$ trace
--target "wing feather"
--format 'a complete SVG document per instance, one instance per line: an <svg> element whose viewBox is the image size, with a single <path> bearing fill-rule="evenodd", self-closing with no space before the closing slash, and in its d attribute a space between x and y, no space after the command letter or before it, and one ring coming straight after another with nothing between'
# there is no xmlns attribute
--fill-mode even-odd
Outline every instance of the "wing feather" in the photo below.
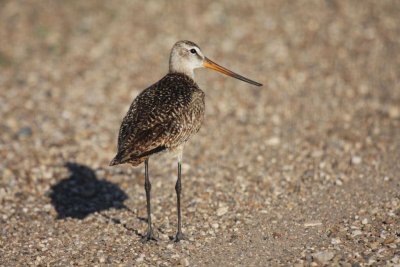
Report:
<svg viewBox="0 0 400 267"><path fill-rule="evenodd" d="M204 111L204 94L190 78L183 76L179 76L167 75L157 83L151 86L138 95L131 105L128 112L124 118L119 132L118 143L118 151L117 155L111 163L113 165L128 162L177 146L186 141L193 133L198 131L202 122L202 118Z"/></svg>

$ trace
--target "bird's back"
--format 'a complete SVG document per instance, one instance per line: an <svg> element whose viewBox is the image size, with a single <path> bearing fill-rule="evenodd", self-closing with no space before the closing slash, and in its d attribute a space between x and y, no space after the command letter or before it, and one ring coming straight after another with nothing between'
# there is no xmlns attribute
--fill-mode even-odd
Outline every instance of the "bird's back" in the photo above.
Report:
<svg viewBox="0 0 400 267"><path fill-rule="evenodd" d="M151 155L166 150L178 147L186 142L190 136L199 130L203 120L204 112L204 94L193 80L185 74L177 73L169 73L156 83L143 91L138 95L131 105L128 112L124 118L119 132L118 143L118 152L114 159L111 161L110 165L115 165L125 163L130 163L133 165L138 165Z"/></svg>

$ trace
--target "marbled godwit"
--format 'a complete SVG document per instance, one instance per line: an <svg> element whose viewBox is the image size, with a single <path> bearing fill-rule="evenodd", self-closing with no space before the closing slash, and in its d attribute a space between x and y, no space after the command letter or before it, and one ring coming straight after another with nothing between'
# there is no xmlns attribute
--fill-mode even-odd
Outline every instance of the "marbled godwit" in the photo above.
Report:
<svg viewBox="0 0 400 267"><path fill-rule="evenodd" d="M123 120L119 133L118 142L118 152L114 159L110 162L110 166L126 163L136 166L145 162L145 186L147 205L148 225L147 234L143 236L145 241L155 240L152 227L150 198L151 184L149 179L148 170L149 157L163 151L177 152L178 164L178 176L175 188L177 196L177 210L178 220L177 233L174 240L178 243L183 237L182 231L180 202L181 190L181 164L183 147L190 137L199 130L203 121L205 104L204 99L204 93L194 81L194 69L204 67L212 69L257 86L263 85L237 74L219 65L205 57L198 46L194 43L189 41L179 41L172 47L169 64L169 73L159 81L146 89L137 96Z"/></svg>

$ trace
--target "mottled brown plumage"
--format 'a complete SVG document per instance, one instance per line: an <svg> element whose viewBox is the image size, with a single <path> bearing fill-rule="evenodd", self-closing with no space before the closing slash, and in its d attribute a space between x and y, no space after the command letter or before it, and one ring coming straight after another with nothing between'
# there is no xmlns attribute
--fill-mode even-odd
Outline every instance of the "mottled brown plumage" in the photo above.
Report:
<svg viewBox="0 0 400 267"><path fill-rule="evenodd" d="M143 162L152 155L167 150L174 150L178 149L188 141L189 137L198 131L203 121L205 104L204 103L204 93L191 78L184 74L180 73L169 73L158 82L146 89L138 95L131 105L129 110L124 118L120 129L118 141L118 152L110 165L129 163L135 166Z"/></svg>
<svg viewBox="0 0 400 267"><path fill-rule="evenodd" d="M204 118L204 93L194 81L193 69L204 67L213 69L254 85L261 86L261 84L248 79L218 65L204 56L197 45L189 41L179 41L172 47L170 58L169 73L156 83L139 94L133 102L121 125L118 140L118 152L109 165L114 165L126 163L136 166L145 161L145 185L147 206L148 224L147 234L143 236L144 241L155 240L151 222L151 210L150 199L151 185L148 173L148 164L150 156L165 151L178 151L178 177L175 188L177 195L178 225L175 240L177 242L182 239L180 199L181 189L181 162L183 147L190 137L199 130Z"/></svg>

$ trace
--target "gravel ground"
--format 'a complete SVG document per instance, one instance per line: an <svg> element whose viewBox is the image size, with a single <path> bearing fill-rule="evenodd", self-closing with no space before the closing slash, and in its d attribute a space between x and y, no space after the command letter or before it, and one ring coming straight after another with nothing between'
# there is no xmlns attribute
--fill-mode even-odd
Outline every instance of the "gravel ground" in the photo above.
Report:
<svg viewBox="0 0 400 267"><path fill-rule="evenodd" d="M400 266L400 7L399 1L221 1L153 1L11 1L0 1L0 226L0 265L59 265L216 266L220 265L245 266L287 265L306 266L338 265L349 266L385 265ZM199 133L186 147L183 168L183 224L188 240L176 244L169 241L176 228L175 190L176 162L170 157L156 158L150 161L150 175L153 185L153 219L160 242L142 244L139 237L146 229L146 218L143 169L126 166L107 167L115 152L119 125L133 98L144 88L155 82L166 73L171 45L182 39L196 41L207 56L223 65L265 84L261 89L207 70L197 70L196 80L206 93L206 121Z"/></svg>

